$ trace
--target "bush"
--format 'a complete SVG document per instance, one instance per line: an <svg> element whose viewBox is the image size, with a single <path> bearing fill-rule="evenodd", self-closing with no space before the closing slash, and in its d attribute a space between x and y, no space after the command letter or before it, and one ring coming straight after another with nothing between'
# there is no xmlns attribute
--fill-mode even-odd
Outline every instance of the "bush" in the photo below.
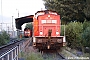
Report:
<svg viewBox="0 0 90 60"><path fill-rule="evenodd" d="M83 25L83 31L82 35L83 41L83 45L87 47L90 47L90 22L84 22Z"/></svg>
<svg viewBox="0 0 90 60"><path fill-rule="evenodd" d="M61 30L60 35L63 36L64 36L64 25L61 25Z"/></svg>
<svg viewBox="0 0 90 60"><path fill-rule="evenodd" d="M2 31L0 35L0 46L7 44L10 40L9 38L9 34L8 34L4 31Z"/></svg>
<svg viewBox="0 0 90 60"><path fill-rule="evenodd" d="M79 22L72 22L68 24L68 26L67 24L65 29L66 31L65 30L66 35L66 39L68 43L68 46L72 48L74 48L78 46L80 46L82 38L82 35L81 35L83 28L83 24Z"/></svg>

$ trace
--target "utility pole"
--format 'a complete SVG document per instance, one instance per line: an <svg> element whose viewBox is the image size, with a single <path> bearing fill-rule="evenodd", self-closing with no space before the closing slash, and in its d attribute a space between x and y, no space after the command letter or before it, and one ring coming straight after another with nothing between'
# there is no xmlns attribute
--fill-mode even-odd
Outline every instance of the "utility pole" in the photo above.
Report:
<svg viewBox="0 0 90 60"><path fill-rule="evenodd" d="M2 32L2 23L0 23L0 28Z"/></svg>
<svg viewBox="0 0 90 60"><path fill-rule="evenodd" d="M7 31L9 35L9 25L8 27L8 30Z"/></svg>
<svg viewBox="0 0 90 60"><path fill-rule="evenodd" d="M18 28L17 30L17 35L19 39L21 35L20 32L21 32ZM19 17L19 11L20 10L16 9L18 12L18 19Z"/></svg>
<svg viewBox="0 0 90 60"><path fill-rule="evenodd" d="M16 9L18 12L18 19L19 17L19 11L20 10Z"/></svg>
<svg viewBox="0 0 90 60"><path fill-rule="evenodd" d="M2 28L3 26L2 27L3 20L2 9L2 0L1 1L1 19L2 21L1 26L1 30L2 32Z"/></svg>
<svg viewBox="0 0 90 60"><path fill-rule="evenodd" d="M12 17L12 37L14 37L14 31L13 20L13 15Z"/></svg>
<svg viewBox="0 0 90 60"><path fill-rule="evenodd" d="M65 24L64 26L64 37L65 35Z"/></svg>

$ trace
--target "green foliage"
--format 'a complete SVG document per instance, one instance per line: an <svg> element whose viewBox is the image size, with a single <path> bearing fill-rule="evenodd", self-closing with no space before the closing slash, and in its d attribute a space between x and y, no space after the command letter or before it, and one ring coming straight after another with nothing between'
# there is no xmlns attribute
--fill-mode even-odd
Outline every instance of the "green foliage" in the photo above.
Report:
<svg viewBox="0 0 90 60"><path fill-rule="evenodd" d="M90 21L84 21L84 23L76 22L72 22L66 25L65 27L65 31L66 39L68 43L68 46L72 48L81 47L90 47L90 37L89 39L90 35ZM64 28L64 26L62 26L61 29L61 35L65 35L63 34Z"/></svg>
<svg viewBox="0 0 90 60"><path fill-rule="evenodd" d="M0 35L0 46L7 44L10 40L9 38L9 34L8 34L4 31L2 31Z"/></svg>
<svg viewBox="0 0 90 60"><path fill-rule="evenodd" d="M85 18L86 19L90 20L90 1L88 0L43 0L44 2L45 8L50 10L54 10L58 12L60 14L62 22L62 24L65 24L72 21L77 21L84 22Z"/></svg>
<svg viewBox="0 0 90 60"><path fill-rule="evenodd" d="M83 28L83 24L79 22L72 22L67 25L66 26L66 30L65 28L66 32L65 30L66 34L66 38L68 39L66 39L68 43L68 47L69 45L72 49L73 48L77 47L81 45L82 35L81 35Z"/></svg>
<svg viewBox="0 0 90 60"><path fill-rule="evenodd" d="M43 59L40 53L35 53L33 52L29 54L28 55L26 58L26 60L43 60Z"/></svg>
<svg viewBox="0 0 90 60"><path fill-rule="evenodd" d="M30 28L32 31L33 26L32 23L27 23L29 24L26 24L25 28Z"/></svg>
<svg viewBox="0 0 90 60"><path fill-rule="evenodd" d="M86 46L90 47L90 37L89 39L90 35L90 22L84 22L83 25L83 31L82 35L83 41L83 45Z"/></svg>
<svg viewBox="0 0 90 60"><path fill-rule="evenodd" d="M64 25L61 25L61 30L60 35L63 36L64 36Z"/></svg>
<svg viewBox="0 0 90 60"><path fill-rule="evenodd" d="M84 21L83 26L83 31L88 27L90 27L90 21Z"/></svg>

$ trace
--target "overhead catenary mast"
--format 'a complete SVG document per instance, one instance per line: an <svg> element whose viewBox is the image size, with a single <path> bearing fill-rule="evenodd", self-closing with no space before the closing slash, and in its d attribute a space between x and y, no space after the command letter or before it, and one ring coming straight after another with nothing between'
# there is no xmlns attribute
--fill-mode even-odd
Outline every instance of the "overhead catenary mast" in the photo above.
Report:
<svg viewBox="0 0 90 60"><path fill-rule="evenodd" d="M20 10L16 9L18 12L18 18L19 16L19 11Z"/></svg>
<svg viewBox="0 0 90 60"><path fill-rule="evenodd" d="M12 17L12 37L14 37L14 31L13 20L13 15Z"/></svg>
<svg viewBox="0 0 90 60"><path fill-rule="evenodd" d="M2 0L1 1L1 21L2 19L1 27L1 32L2 30L3 25L2 27L3 20L3 16L2 9Z"/></svg>

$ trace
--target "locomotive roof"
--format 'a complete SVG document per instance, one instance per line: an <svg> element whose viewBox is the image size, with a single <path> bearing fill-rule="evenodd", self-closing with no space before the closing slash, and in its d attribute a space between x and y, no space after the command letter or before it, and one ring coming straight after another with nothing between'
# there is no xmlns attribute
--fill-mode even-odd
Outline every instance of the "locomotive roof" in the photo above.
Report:
<svg viewBox="0 0 90 60"><path fill-rule="evenodd" d="M36 15L38 13L43 12L47 13L48 12L54 12L58 14L56 11L50 10L40 10L42 11L38 11L34 14Z"/></svg>

